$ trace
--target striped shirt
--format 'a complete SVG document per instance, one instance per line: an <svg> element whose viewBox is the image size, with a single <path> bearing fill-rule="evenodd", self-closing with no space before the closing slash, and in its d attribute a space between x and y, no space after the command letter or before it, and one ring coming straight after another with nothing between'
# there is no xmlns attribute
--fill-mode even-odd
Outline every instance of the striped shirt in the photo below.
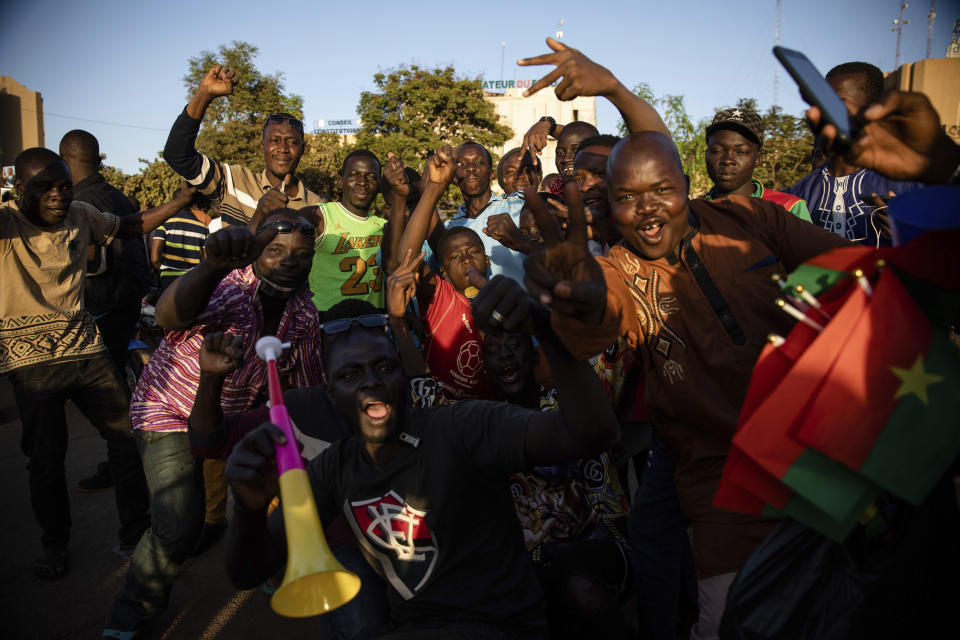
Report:
<svg viewBox="0 0 960 640"><path fill-rule="evenodd" d="M202 120L190 118L185 109L173 124L163 154L164 158L173 169L202 193L211 198L213 210L220 212L224 226L249 224L260 198L272 188L265 171L256 174L241 165L230 165L213 160L195 150L195 144ZM301 179L296 178L298 190L297 194L289 199L287 206L296 210L321 203L319 196L307 188Z"/></svg>
<svg viewBox="0 0 960 640"><path fill-rule="evenodd" d="M257 298L258 280L253 274L252 265L229 273L217 287L205 309L190 328L182 331L168 331L143 372L130 404L130 417L133 428L160 432L187 431L187 422L194 402L200 374L198 358L204 336L217 330L244 337L245 342L243 364L225 379L220 405L225 414L244 411L254 407L265 393L267 382L266 368L255 352L255 343L262 336L263 322L261 308ZM276 337L292 345L278 358L278 370L292 388L320 384L320 335L318 313L311 300L309 290L304 288L288 300L280 321Z"/></svg>
<svg viewBox="0 0 960 640"><path fill-rule="evenodd" d="M202 258L202 249L206 238L209 232L206 226L190 211L183 211L156 229L153 239L159 239L164 241L164 246L161 258L160 275L172 277L182 275L198 264Z"/></svg>

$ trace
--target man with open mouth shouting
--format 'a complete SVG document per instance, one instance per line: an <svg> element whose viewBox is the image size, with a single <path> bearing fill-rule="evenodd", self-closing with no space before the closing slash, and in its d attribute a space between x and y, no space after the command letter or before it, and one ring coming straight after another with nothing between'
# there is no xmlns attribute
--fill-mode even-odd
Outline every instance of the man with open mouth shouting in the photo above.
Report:
<svg viewBox="0 0 960 640"><path fill-rule="evenodd" d="M543 597L522 539L507 481L511 474L537 466L570 461L604 451L618 439L619 426L600 382L586 363L574 361L553 336L547 311L535 303L514 280L500 276L487 283L477 271L471 271L471 281L480 291L473 302L475 321L485 328L535 331L550 363L558 389L559 411L542 412L514 405L468 399L453 405L421 408L410 403L407 381L396 348L380 323L369 315L325 323L324 358L328 379L325 395L352 432L309 462L308 471L322 519L329 520L339 512L345 516L368 560L389 583L390 631L417 638L477 637L542 638L546 632ZM283 434L272 424L263 424L243 437L229 458L227 475L234 492L236 508L228 535L227 568L235 585L242 589L256 586L282 565L282 524L279 513L272 514L269 529L266 508L277 488L274 443ZM311 420L322 420L319 402Z"/></svg>
<svg viewBox="0 0 960 640"><path fill-rule="evenodd" d="M528 287L552 306L554 329L576 358L598 354L622 335L644 364L646 383L645 402L655 429L650 461L675 461L676 469L665 467L667 495L652 495L648 468L631 514L631 540L638 576L649 574L644 552L663 553L662 539L651 542L665 527L664 504L673 504L679 520L689 519L693 529L693 555L699 579L701 607L697 632L708 638L716 634L726 589L738 569L771 528L771 522L718 509L712 503L754 363L770 332L789 332L792 320L773 305L778 289L770 274L790 272L805 260L846 242L794 217L777 204L737 195L715 201L689 200L687 182L674 143L662 133L648 131L633 133L613 147L607 163L606 182L613 223L623 239L602 258L592 258L585 244L544 236L548 249L527 259ZM678 525L675 540L686 544L685 524ZM658 601L638 587L647 607ZM566 198L581 195L570 187Z"/></svg>

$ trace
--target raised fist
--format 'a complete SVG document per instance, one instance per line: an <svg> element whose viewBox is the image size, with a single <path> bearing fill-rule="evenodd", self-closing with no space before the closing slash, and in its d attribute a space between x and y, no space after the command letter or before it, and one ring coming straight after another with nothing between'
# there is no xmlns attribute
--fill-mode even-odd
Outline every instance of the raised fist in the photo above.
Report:
<svg viewBox="0 0 960 640"><path fill-rule="evenodd" d="M238 226L232 226L224 228L208 237L205 244L206 261L216 270L230 270L245 267L257 259L265 247L277 234L277 230L268 225L256 235L246 227Z"/></svg>
<svg viewBox="0 0 960 640"><path fill-rule="evenodd" d="M456 171L456 151L449 145L445 145L437 149L436 153L430 157L423 173L424 185L431 184L435 184L442 185L444 188L452 182Z"/></svg>
<svg viewBox="0 0 960 640"><path fill-rule="evenodd" d="M216 65L210 68L202 79L201 84L198 91L205 93L212 98L223 96L231 95L238 81L238 77L236 71L222 65Z"/></svg>
<svg viewBox="0 0 960 640"><path fill-rule="evenodd" d="M199 365L201 372L225 377L237 369L243 363L243 340L240 336L217 332L205 335L199 355Z"/></svg>

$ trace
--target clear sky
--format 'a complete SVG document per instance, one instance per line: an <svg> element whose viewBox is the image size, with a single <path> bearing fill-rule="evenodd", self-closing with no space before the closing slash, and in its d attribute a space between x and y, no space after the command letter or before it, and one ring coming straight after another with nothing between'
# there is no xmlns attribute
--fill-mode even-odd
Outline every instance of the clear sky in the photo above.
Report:
<svg viewBox="0 0 960 640"><path fill-rule="evenodd" d="M553 36L562 17L564 41L609 68L628 86L647 81L656 94L683 94L692 115L699 120L743 97L754 97L765 109L773 100L775 0L691 0L612 2L396 2L283 3L235 1L227 4L178 0L144 3L116 0L59 1L31 0L5 3L0 21L0 72L43 94L47 146L55 149L65 131L79 127L96 134L109 163L131 173L138 170L137 158L152 158L163 147L167 131L187 100L182 80L190 57L238 39L259 46L258 68L265 73L283 72L287 90L303 96L307 126L317 119L353 119L360 92L371 89L373 73L407 63L454 66L460 74L498 80L504 51L503 79L533 79L549 71L517 67L514 60L547 52L544 37ZM822 73L841 61L864 60L890 72L894 66L896 35L890 30L900 3L896 0L782 0L781 44L807 53ZM917 0L908 7L901 48L901 63L925 58L929 2ZM960 0L938 0L933 57L942 57L960 13ZM786 111L798 114L805 108L790 77L781 72L779 102ZM597 112L601 131L614 132L619 117L602 99Z"/></svg>

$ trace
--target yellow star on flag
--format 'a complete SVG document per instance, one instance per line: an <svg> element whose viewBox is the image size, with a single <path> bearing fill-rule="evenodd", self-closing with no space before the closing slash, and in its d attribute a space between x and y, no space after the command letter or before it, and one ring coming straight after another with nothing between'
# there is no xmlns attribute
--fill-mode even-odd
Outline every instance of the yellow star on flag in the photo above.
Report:
<svg viewBox="0 0 960 640"><path fill-rule="evenodd" d="M905 369L893 366L890 367L891 371L901 380L901 384L894 396L895 399L914 393L924 405L928 405L927 387L943 380L942 376L927 373L923 367L923 354L918 354L914 363L910 369Z"/></svg>

